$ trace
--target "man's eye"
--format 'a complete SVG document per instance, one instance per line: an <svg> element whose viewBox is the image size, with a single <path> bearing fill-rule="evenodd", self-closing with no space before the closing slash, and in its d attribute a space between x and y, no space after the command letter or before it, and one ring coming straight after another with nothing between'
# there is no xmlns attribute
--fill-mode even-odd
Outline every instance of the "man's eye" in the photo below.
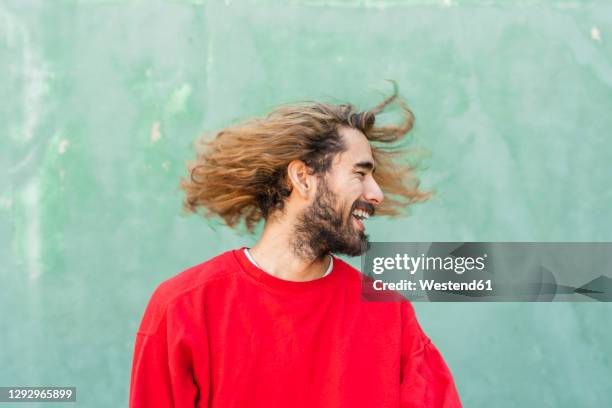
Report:
<svg viewBox="0 0 612 408"><path fill-rule="evenodd" d="M358 172L355 173L359 175L363 177L366 175L364 172L363 172L358 171Z"/></svg>

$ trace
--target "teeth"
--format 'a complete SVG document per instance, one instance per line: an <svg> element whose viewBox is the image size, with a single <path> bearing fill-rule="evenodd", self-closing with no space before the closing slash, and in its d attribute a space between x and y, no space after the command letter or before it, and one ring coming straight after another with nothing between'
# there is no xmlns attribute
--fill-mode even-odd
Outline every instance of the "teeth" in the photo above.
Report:
<svg viewBox="0 0 612 408"><path fill-rule="evenodd" d="M369 214L367 211L359 209L357 209L353 211L353 215L360 218L361 219L367 219L369 218Z"/></svg>

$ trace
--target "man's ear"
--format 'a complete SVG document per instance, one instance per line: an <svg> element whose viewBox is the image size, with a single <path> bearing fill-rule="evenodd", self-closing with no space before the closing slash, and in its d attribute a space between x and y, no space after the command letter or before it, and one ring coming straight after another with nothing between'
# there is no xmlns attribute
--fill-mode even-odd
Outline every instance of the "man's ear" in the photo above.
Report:
<svg viewBox="0 0 612 408"><path fill-rule="evenodd" d="M314 176L309 173L310 169L302 160L294 160L288 164L287 171L288 179L294 190L304 198L308 198L314 188Z"/></svg>

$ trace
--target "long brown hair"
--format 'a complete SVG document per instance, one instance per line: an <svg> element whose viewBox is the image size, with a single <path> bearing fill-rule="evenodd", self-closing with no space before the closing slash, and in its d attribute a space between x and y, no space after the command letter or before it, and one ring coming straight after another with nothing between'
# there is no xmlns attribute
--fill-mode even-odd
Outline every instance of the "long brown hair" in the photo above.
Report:
<svg viewBox="0 0 612 408"><path fill-rule="evenodd" d="M415 202L427 200L431 193L421 191L412 165L399 163L405 151L397 148L397 144L413 127L414 115L400 96L394 83L394 93L369 111L360 112L350 104L335 105L313 102L281 106L263 118L256 118L218 131L212 140L199 139L201 148L197 150L196 160L188 162L189 177L181 180L180 187L185 191L184 208L187 212L196 213L202 208L204 217L219 216L232 228L244 220L247 231L252 232L256 224L276 210L281 210L292 189L287 176L287 165L294 160L301 160L316 174L322 174L329 170L333 157L346 149L338 130L341 126L359 129L371 143L373 158L376 164L375 179L385 195L385 201L375 210L378 215L398 215L399 209ZM375 117L393 102L399 106L403 119L401 123L395 125L375 126Z"/></svg>

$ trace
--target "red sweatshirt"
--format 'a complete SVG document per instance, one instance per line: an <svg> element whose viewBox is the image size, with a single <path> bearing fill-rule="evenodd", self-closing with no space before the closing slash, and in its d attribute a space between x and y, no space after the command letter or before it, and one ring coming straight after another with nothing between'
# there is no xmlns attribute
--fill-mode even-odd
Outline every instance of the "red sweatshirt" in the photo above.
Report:
<svg viewBox="0 0 612 408"><path fill-rule="evenodd" d="M291 282L274 277L252 264L241 249L226 252L206 262L186 270L161 284L154 293L147 307L137 334L131 375L130 408L176 407L239 408L361 407L376 408L453 408L461 406L451 374L438 351L421 329L409 301L375 302L361 300L361 273L334 256L332 272L327 276L307 282Z"/></svg>

